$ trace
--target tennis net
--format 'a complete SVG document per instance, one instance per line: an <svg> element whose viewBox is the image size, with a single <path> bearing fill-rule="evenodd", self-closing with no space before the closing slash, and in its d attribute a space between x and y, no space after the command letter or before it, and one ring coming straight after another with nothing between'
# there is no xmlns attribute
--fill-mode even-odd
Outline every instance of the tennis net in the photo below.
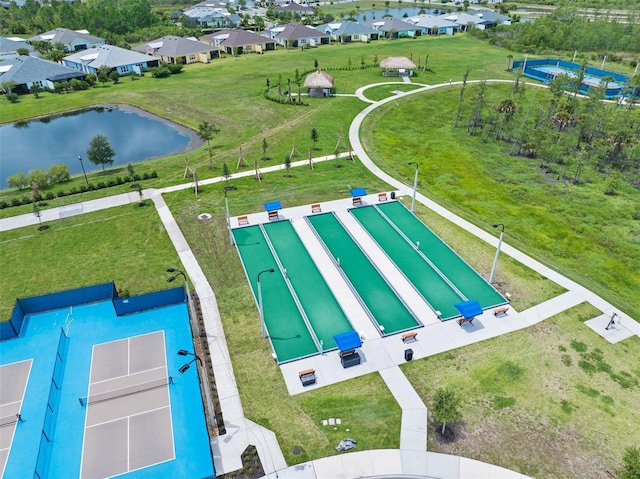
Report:
<svg viewBox="0 0 640 479"><path fill-rule="evenodd" d="M167 385L169 382L168 378L164 377L158 379L136 384L113 390L102 392L79 398L80 405L84 407L88 404L95 403L131 395L152 389L158 388Z"/></svg>

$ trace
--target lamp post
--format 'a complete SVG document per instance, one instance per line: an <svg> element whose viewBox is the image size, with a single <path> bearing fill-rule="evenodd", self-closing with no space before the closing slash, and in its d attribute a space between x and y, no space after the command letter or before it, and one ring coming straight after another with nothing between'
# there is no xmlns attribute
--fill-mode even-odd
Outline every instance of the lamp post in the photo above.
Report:
<svg viewBox="0 0 640 479"><path fill-rule="evenodd" d="M88 187L89 185L88 179L83 165L83 160L81 154L80 156L79 154L78 159L80 162L84 177L87 184Z"/></svg>
<svg viewBox="0 0 640 479"><path fill-rule="evenodd" d="M224 190L226 214L227 227L229 232L230 242L231 245L234 245L234 240L231 228L230 218L229 207L226 187Z"/></svg>
<svg viewBox="0 0 640 479"><path fill-rule="evenodd" d="M504 232L504 224L493 224L492 227L495 228L501 227L501 231L498 244L496 253L490 275L489 280L490 285L493 281L498 259L503 238Z"/></svg>
<svg viewBox="0 0 640 479"><path fill-rule="evenodd" d="M201 358L194 353L188 351L183 349L182 349L177 352L177 354L181 356L185 356L190 355L195 357L192 360L187 363L186 363L179 368L179 372L182 374L187 371L192 363L196 361L199 361L201 366L203 366L203 364Z"/></svg>
<svg viewBox="0 0 640 479"><path fill-rule="evenodd" d="M413 193L411 206L411 210L412 214L414 212L414 208L416 195L418 178L419 166L417 162L409 162L406 164L411 165L415 165L415 171L414 180Z"/></svg>
<svg viewBox="0 0 640 479"><path fill-rule="evenodd" d="M257 282L259 313L260 317L262 336L263 339L267 337L267 333L264 318L261 287L260 276L264 273L272 273L276 271L272 268L258 272Z"/></svg>
<svg viewBox="0 0 640 479"><path fill-rule="evenodd" d="M200 335L198 323L198 319L195 315L189 286L188 279L185 273L181 271L174 268L167 268L166 272L175 274L166 279L167 283L171 283L180 275L182 275L185 281L184 286L186 290L190 315L193 319L196 335L198 338Z"/></svg>

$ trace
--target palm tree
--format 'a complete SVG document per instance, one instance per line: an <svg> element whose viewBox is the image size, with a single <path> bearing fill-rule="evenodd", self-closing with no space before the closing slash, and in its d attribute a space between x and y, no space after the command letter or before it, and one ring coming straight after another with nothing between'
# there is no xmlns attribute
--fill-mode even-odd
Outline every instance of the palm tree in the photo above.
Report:
<svg viewBox="0 0 640 479"><path fill-rule="evenodd" d="M507 71L511 71L512 67L513 55L509 54L507 57L508 60Z"/></svg>
<svg viewBox="0 0 640 479"><path fill-rule="evenodd" d="M213 124L205 120L198 125L198 135L201 140L207 142L207 144L209 155L209 168L213 169L212 159L211 152L210 141L215 134L219 133L219 129Z"/></svg>

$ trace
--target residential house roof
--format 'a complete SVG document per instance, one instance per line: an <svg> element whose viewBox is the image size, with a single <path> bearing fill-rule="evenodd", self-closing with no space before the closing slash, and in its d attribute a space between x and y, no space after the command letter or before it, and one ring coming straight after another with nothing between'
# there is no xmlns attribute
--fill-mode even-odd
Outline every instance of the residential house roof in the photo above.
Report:
<svg viewBox="0 0 640 479"><path fill-rule="evenodd" d="M104 39L100 37L92 36L85 30L76 31L64 28L58 28L32 37L28 39L29 42L40 41L45 41L53 44L56 43L61 43L64 45L68 45L79 39L83 40L88 43L104 43Z"/></svg>
<svg viewBox="0 0 640 479"><path fill-rule="evenodd" d="M394 18L386 18L366 23L364 25L370 26L375 29L381 31L385 32L394 31L400 32L401 31L414 31L419 30L416 26L410 23Z"/></svg>
<svg viewBox="0 0 640 479"><path fill-rule="evenodd" d="M277 36L277 38L287 40L291 40L307 38L330 38L327 34L319 31L314 28L299 24L295 23L288 23L285 27Z"/></svg>
<svg viewBox="0 0 640 479"><path fill-rule="evenodd" d="M376 30L356 22L350 21L346 21L342 22L334 22L314 27L318 30L325 33L337 36L346 35L367 35L377 33Z"/></svg>
<svg viewBox="0 0 640 479"><path fill-rule="evenodd" d="M334 78L326 72L318 70L319 71L314 72L307 76L304 82L304 87L307 88L316 89L333 88L334 84Z"/></svg>
<svg viewBox="0 0 640 479"><path fill-rule="evenodd" d="M10 37L8 38L4 37L0 37L0 57L6 58L7 54L13 54L17 57L17 50L21 48L26 48L32 55L35 50L32 45L29 44L21 38Z"/></svg>
<svg viewBox="0 0 640 479"><path fill-rule="evenodd" d="M457 25L453 21L448 20L441 16L435 16L428 14L419 14L419 15L408 18L408 22L412 23L419 27L432 29L433 28L457 28Z"/></svg>
<svg viewBox="0 0 640 479"><path fill-rule="evenodd" d="M295 12L307 14L312 14L316 11L314 8L309 6L301 5L295 2L292 2L283 6L279 6L274 9L274 11L279 13L282 12Z"/></svg>
<svg viewBox="0 0 640 479"><path fill-rule="evenodd" d="M491 10L485 9L478 9L472 14L479 17L483 19L499 25L505 22L509 22L511 20L508 16L500 14Z"/></svg>
<svg viewBox="0 0 640 479"><path fill-rule="evenodd" d="M470 24L475 26L479 24L486 23L492 23L487 21L480 17L466 13L454 13L452 14L448 14L442 15L442 17L453 22L458 25L462 26L466 26Z"/></svg>
<svg viewBox="0 0 640 479"><path fill-rule="evenodd" d="M64 60L80 64L84 64L93 68L97 69L103 66L108 66L112 68L125 65L130 65L140 63L145 63L150 60L149 56L133 51L110 45L101 45L101 46L81 51L65 57Z"/></svg>
<svg viewBox="0 0 640 479"><path fill-rule="evenodd" d="M45 80L57 81L66 80L74 78L84 77L85 73L59 64L51 61L29 56L21 56L17 58L6 60L0 63L0 83L12 81L19 85Z"/></svg>
<svg viewBox="0 0 640 479"><path fill-rule="evenodd" d="M231 47L250 45L258 44L275 43L274 41L252 32L240 29L230 29L232 30L223 31L203 36L201 39L208 41L219 42L220 45Z"/></svg>
<svg viewBox="0 0 640 479"><path fill-rule="evenodd" d="M171 57L181 56L203 52L216 51L220 48L204 43L200 42L196 39L192 39L175 36L166 36L153 40L146 44L135 47L133 50L145 53L149 55L154 55L156 54Z"/></svg>

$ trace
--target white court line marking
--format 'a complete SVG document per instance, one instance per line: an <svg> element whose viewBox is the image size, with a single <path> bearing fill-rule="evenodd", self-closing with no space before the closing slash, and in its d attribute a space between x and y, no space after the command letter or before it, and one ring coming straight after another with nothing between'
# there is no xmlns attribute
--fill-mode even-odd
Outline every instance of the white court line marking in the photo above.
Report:
<svg viewBox="0 0 640 479"><path fill-rule="evenodd" d="M127 448L126 446L127 452L127 471L131 470L130 469L130 417L131 416L127 417Z"/></svg>
<svg viewBox="0 0 640 479"><path fill-rule="evenodd" d="M131 355L131 340L129 337L127 340L128 353L127 356L127 375L130 375L130 371Z"/></svg>
<svg viewBox="0 0 640 479"><path fill-rule="evenodd" d="M2 450L9 450L9 452L2 468L0 471L0 478L4 477L5 470L10 458L10 451L14 441L16 433L18 423L16 422L12 427L13 430L11 440L8 448ZM28 359L29 364L29 368L27 372L27 377L24 383L24 387L22 393L22 399L18 402L23 403L26 392L26 389L28 384L32 368L33 363L33 359ZM18 364L25 361L16 361L16 362L3 365L1 367L6 367L11 365ZM8 403L9 404L13 404L16 402Z"/></svg>
<svg viewBox="0 0 640 479"><path fill-rule="evenodd" d="M152 331L147 333L143 333L136 335L131 336L129 337L125 337L108 341L93 345L94 347L97 346L108 344L120 341L128 340L130 338L135 338L159 333L165 331L161 329L161 330Z"/></svg>
<svg viewBox="0 0 640 479"><path fill-rule="evenodd" d="M14 404L20 403L23 401L21 400L16 400L18 401L14 401L6 403L0 404L0 407L2 407Z"/></svg>
<svg viewBox="0 0 640 479"><path fill-rule="evenodd" d="M139 416L147 413L156 411L168 408L169 406L161 406L161 407L150 409L137 413L127 416L125 416L105 421L87 426L86 425L86 429L118 421L120 421L124 418L129 418Z"/></svg>
<svg viewBox="0 0 640 479"><path fill-rule="evenodd" d="M158 367L149 369L130 374L121 375L106 379L93 382L90 383L90 385L94 385L114 380L143 374L149 372L149 371L153 371L161 369L166 369L166 366L160 366Z"/></svg>

